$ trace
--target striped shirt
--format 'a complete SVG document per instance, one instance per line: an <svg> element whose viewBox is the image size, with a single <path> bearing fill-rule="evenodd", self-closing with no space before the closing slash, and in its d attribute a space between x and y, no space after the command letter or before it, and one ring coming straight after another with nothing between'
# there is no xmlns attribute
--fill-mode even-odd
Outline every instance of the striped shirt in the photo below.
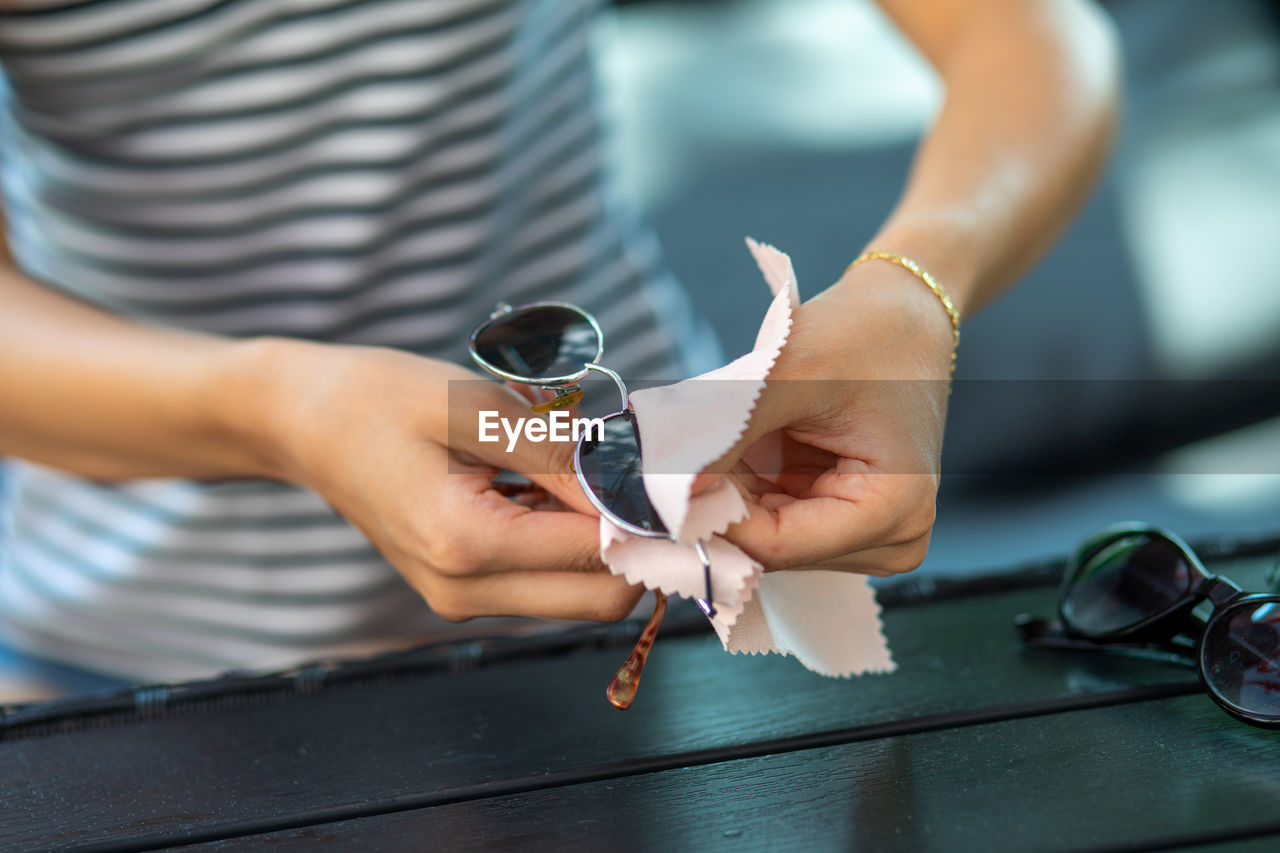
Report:
<svg viewBox="0 0 1280 853"><path fill-rule="evenodd" d="M596 0L24 0L0 12L0 174L13 256L30 277L123 315L232 336L275 335L393 347L464 363L466 333L495 304L557 297L592 310L605 330L607 362L625 375L671 378L702 366L680 340L696 340L686 297L664 272L654 243L613 189L591 63L591 25L598 12ZM446 629L361 535L311 492L265 480L210 484L171 480L105 484L14 461L8 478L0 571L0 614L8 640L36 653L133 678L199 677L230 668L259 668L441 635Z"/></svg>

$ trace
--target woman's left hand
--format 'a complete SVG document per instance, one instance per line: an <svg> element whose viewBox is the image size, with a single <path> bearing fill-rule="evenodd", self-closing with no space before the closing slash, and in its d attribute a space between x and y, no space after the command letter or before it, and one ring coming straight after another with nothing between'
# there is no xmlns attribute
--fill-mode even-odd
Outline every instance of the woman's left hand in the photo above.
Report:
<svg viewBox="0 0 1280 853"><path fill-rule="evenodd" d="M949 317L937 297L911 273L886 261L871 260L846 273L836 285L797 308L789 341L770 375L746 433L734 449L699 478L697 488L705 488L719 476L728 476L747 499L751 517L730 528L726 536L771 570L804 568L860 572L882 576L912 570L924 560L934 520L953 340Z"/></svg>

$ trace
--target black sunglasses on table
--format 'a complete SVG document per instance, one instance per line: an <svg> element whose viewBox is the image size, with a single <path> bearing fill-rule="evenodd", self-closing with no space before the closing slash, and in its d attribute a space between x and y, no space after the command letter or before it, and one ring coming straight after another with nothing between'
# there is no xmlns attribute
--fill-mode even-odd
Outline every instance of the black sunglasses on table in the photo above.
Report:
<svg viewBox="0 0 1280 853"><path fill-rule="evenodd" d="M1020 616L1015 624L1021 640L1030 647L1110 651L1160 657L1197 667L1202 686L1219 706L1238 720L1264 728L1280 728L1280 594L1246 592L1227 579L1210 573L1186 543L1170 532L1141 523L1125 523L1106 528L1085 541L1070 557L1060 588L1057 620ZM1198 613L1207 602L1208 616Z"/></svg>

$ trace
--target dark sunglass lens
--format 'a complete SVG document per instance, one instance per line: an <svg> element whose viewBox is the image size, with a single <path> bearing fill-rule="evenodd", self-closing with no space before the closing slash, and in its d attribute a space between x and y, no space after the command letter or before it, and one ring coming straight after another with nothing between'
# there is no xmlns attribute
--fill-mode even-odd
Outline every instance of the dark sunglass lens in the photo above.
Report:
<svg viewBox="0 0 1280 853"><path fill-rule="evenodd" d="M1162 536L1145 533L1136 533L1118 537L1086 557L1074 576L1063 602L1063 615L1070 627L1093 635L1124 630L1166 610L1186 595L1190 588L1194 571L1180 548Z"/></svg>
<svg viewBox="0 0 1280 853"><path fill-rule="evenodd" d="M1208 686L1224 701L1249 715L1280 722L1280 598L1267 600L1240 602L1229 607L1210 623L1203 638L1202 653L1203 668Z"/></svg>
<svg viewBox="0 0 1280 853"><path fill-rule="evenodd" d="M568 376L581 372L584 365L593 361L597 356L600 340L595 330L580 312L558 306L546 306L526 309L518 309L489 323L477 336L475 342L476 352L489 364L507 373L532 379Z"/></svg>
<svg viewBox="0 0 1280 853"><path fill-rule="evenodd" d="M599 441L592 438L583 441L579 461L581 474L597 499L615 518L635 527L657 533L667 533L666 528L647 498L641 474L641 454L633 419L628 414L606 418L603 438Z"/></svg>

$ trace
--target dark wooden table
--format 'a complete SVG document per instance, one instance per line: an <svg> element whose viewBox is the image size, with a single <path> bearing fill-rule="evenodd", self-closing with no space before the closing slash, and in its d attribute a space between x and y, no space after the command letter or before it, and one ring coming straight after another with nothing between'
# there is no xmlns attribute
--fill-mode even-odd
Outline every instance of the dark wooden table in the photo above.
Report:
<svg viewBox="0 0 1280 853"><path fill-rule="evenodd" d="M633 710L622 714L605 705L604 684L625 655L636 626L584 630L522 646L500 641L440 647L341 668L122 693L6 713L0 744L0 848L155 849L193 844L217 848L813 850L1138 850L1200 845L1213 850L1280 850L1280 734L1236 724L1199 692L1194 671L1158 662L1084 653L1019 650L1010 624L1017 612L1051 613L1057 566L1040 566L1015 573L936 586L912 579L885 593L887 629L900 667L897 674L836 681L811 674L790 658L728 656L691 614L678 614L656 648ZM1277 543L1208 543L1212 567L1258 589Z"/></svg>

